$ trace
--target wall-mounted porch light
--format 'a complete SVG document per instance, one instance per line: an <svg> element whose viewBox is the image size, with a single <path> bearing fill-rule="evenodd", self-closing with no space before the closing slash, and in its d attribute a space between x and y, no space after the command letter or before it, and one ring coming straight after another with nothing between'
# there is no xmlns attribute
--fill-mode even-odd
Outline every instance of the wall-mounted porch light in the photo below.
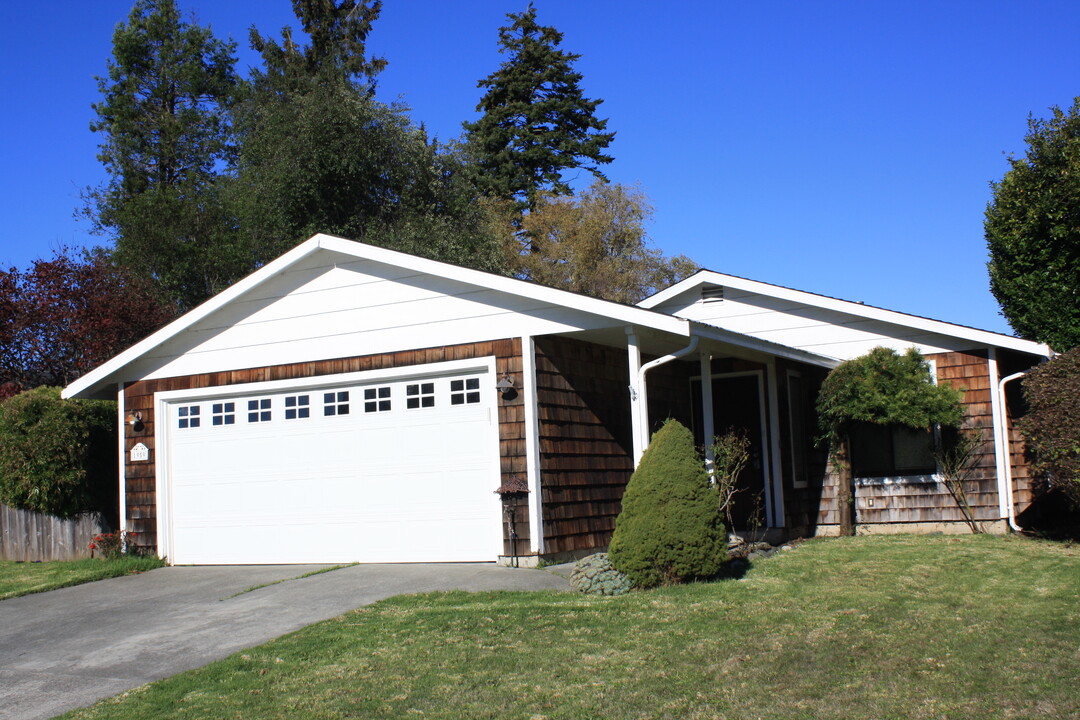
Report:
<svg viewBox="0 0 1080 720"><path fill-rule="evenodd" d="M513 400L517 395L514 380L508 373L502 377L496 384L496 389L504 400Z"/></svg>
<svg viewBox="0 0 1080 720"><path fill-rule="evenodd" d="M140 430L143 424L141 412L137 411L128 412L126 418L126 424L132 426L136 430Z"/></svg>

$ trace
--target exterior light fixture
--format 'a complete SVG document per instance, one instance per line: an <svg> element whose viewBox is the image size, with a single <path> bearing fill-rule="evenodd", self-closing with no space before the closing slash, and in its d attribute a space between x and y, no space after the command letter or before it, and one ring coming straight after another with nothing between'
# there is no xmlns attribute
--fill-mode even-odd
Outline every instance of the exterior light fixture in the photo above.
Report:
<svg viewBox="0 0 1080 720"><path fill-rule="evenodd" d="M137 411L129 412L126 417L126 424L131 426L136 430L141 429L143 424L141 412Z"/></svg>
<svg viewBox="0 0 1080 720"><path fill-rule="evenodd" d="M496 389L501 395L504 400L511 400L518 396L513 378L507 374L502 377L496 384Z"/></svg>

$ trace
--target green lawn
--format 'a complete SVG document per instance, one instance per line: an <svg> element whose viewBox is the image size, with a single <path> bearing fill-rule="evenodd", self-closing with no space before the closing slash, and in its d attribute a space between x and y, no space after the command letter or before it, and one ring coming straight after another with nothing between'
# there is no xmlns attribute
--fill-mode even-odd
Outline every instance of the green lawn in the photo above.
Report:
<svg viewBox="0 0 1080 720"><path fill-rule="evenodd" d="M22 562L0 561L0 600L128 574L150 570L162 566L162 561L153 557L125 557L113 560L90 559L34 563Z"/></svg>
<svg viewBox="0 0 1080 720"><path fill-rule="evenodd" d="M1080 718L1080 548L1010 537L920 537L900 536L814 541L757 563L744 578L600 598L554 593L444 593L391 599L314 626L198 670L177 676L65 716L72 718L509 718L779 718L894 719L929 718Z"/></svg>

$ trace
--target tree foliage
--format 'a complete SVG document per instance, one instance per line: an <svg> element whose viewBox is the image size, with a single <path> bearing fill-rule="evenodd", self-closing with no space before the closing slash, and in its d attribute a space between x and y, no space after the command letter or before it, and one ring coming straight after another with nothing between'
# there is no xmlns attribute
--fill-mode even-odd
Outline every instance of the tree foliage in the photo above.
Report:
<svg viewBox="0 0 1080 720"><path fill-rule="evenodd" d="M335 234L446 261L488 269L501 269L502 258L500 240L489 233L472 174L455 149L429 141L423 129L414 125L403 108L380 103L373 98L376 74L386 65L385 60L365 57L365 42L382 4L378 2L294 0L294 9L311 41L306 47L296 43L289 28L283 29L280 43L251 30L252 46L262 54L263 64L244 84L233 114L239 141L238 176L230 198L243 238L239 245L252 248L256 262L265 263L316 232Z"/></svg>
<svg viewBox="0 0 1080 720"><path fill-rule="evenodd" d="M720 515L716 490L710 483L703 462L698 455L691 432L675 420L668 420L654 436L624 492L622 507L609 548L609 557L615 568L629 576L639 588L716 576L726 558L726 534Z"/></svg>
<svg viewBox="0 0 1080 720"><path fill-rule="evenodd" d="M657 249L651 247L645 226L652 213L647 197L639 188L607 183L597 180L585 193L569 198L546 195L540 197L535 207L521 221L521 236L511 243L511 261L518 275L547 285L624 303L635 303L659 290L695 272L699 268L686 256L666 257Z"/></svg>
<svg viewBox="0 0 1080 720"><path fill-rule="evenodd" d="M902 354L886 347L877 347L864 355L844 362L832 370L823 383L818 396L817 409L822 439L830 444L833 464L840 476L837 501L842 535L854 534L854 524L850 433L858 422L879 425L898 425L916 429L930 429L937 425L959 428L963 415L960 392L949 386L934 384L929 366L919 351L912 347Z"/></svg>
<svg viewBox="0 0 1080 720"><path fill-rule="evenodd" d="M1009 157L1010 169L999 183L992 183L993 198L987 208L984 225L990 256L988 265L992 291L1012 328L1022 337L1046 343L1060 351L1080 345L1080 97L1066 112L1055 106L1049 119L1028 118L1027 154L1023 158Z"/></svg>
<svg viewBox="0 0 1080 720"><path fill-rule="evenodd" d="M1027 414L1017 422L1024 437L1033 461L1033 469L1047 478L1051 486L1064 490L1080 505L1080 346L1058 356L1035 369L1022 380L1024 396L1029 408Z"/></svg>
<svg viewBox="0 0 1080 720"><path fill-rule="evenodd" d="M116 474L116 402L93 400L60 400L60 388L43 386L21 393L0 404L0 501L12 507L64 517L69 517L82 512L111 510Z"/></svg>
<svg viewBox="0 0 1080 720"><path fill-rule="evenodd" d="M116 261L155 281L166 296L183 307L190 307L222 288L246 270L246 259L228 236L231 225L220 198L221 168L230 162L232 152L226 106L236 86L234 43L217 40L209 29L183 20L174 0L137 0L126 22L117 25L107 76L97 78L103 100L93 105L97 117L90 129L103 135L98 156L110 176L106 185L88 192L87 210L97 231L114 236Z"/></svg>
<svg viewBox="0 0 1080 720"><path fill-rule="evenodd" d="M537 24L535 7L531 3L525 12L506 16L512 23L499 29L500 52L508 56L496 71L477 84L487 90L476 109L483 114L477 121L464 123L470 146L483 172L482 179L485 189L495 197L512 198L523 208L535 207L542 192L569 194L571 189L562 174L568 169L582 168L603 179L599 166L611 162L612 158L604 152L615 136L615 132L605 132L608 120L596 118L595 113L602 100L591 100L585 97L580 85L583 75L572 68L580 56L560 49L563 35L554 28Z"/></svg>
<svg viewBox="0 0 1080 720"><path fill-rule="evenodd" d="M174 316L174 308L161 304L148 282L115 265L100 251L80 259L61 249L52 259L35 261L27 272L13 268L0 274L0 399L39 385L66 385L160 327Z"/></svg>

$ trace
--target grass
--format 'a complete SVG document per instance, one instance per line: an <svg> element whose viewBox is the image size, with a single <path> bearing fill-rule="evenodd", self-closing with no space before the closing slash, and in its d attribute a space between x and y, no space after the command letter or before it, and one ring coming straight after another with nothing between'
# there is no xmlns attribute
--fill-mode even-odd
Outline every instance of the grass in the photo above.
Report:
<svg viewBox="0 0 1080 720"><path fill-rule="evenodd" d="M443 593L393 598L346 614L202 668L155 683L70 714L65 718L420 718L681 718L890 719L1077 718L1080 706L1080 548L1012 537L898 537L850 538L809 542L755 564L743 579L694 584L604 599L568 593Z"/></svg>
<svg viewBox="0 0 1080 720"><path fill-rule="evenodd" d="M128 556L114 560L86 559L72 561L26 562L0 561L0 600L134 573L147 571L164 565L160 558Z"/></svg>

